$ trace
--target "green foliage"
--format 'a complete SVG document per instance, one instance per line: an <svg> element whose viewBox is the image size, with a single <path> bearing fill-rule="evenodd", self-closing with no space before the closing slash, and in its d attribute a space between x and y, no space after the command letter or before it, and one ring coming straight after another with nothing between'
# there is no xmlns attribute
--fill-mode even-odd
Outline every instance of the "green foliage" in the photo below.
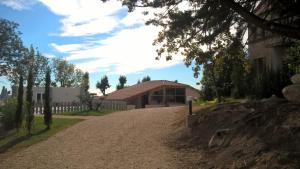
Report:
<svg viewBox="0 0 300 169"><path fill-rule="evenodd" d="M209 101L213 100L216 96L214 86L214 84L211 78L210 77L209 70L204 68L203 71L203 76L201 82L200 98L204 100L205 101Z"/></svg>
<svg viewBox="0 0 300 169"><path fill-rule="evenodd" d="M0 101L2 99L6 99L8 95L8 91L6 87L4 85L1 91L0 97Z"/></svg>
<svg viewBox="0 0 300 169"><path fill-rule="evenodd" d="M85 72L82 77L81 82L81 88L86 92L88 92L90 86L89 83L89 73L87 72Z"/></svg>
<svg viewBox="0 0 300 169"><path fill-rule="evenodd" d="M125 87L125 85L127 81L126 76L122 76L122 74L119 78L119 83L116 88L118 90L119 90Z"/></svg>
<svg viewBox="0 0 300 169"><path fill-rule="evenodd" d="M184 57L186 65L194 65L193 68L196 77L200 69L200 65L204 65L211 61L217 52L214 49L202 51L199 47L205 47L209 48L212 44L217 43L222 36L227 35L230 40L229 44L234 43L235 39L239 39L241 41L248 27L258 27L264 30L269 31L287 37L300 39L300 22L298 22L298 11L299 1L285 1L277 0L271 1L253 0L249 1L241 0L209 0L193 1L143 0L122 0L123 5L127 6L129 11L133 11L137 7L148 7L144 10L150 9L145 14L152 12L150 8L160 8L146 24L151 24L162 28L153 44L158 46L157 53L157 60L163 57L167 60L172 59L172 56L181 53ZM259 17L257 14L257 7L265 9L259 13ZM276 20L272 20L274 13L276 16ZM237 31L232 31L233 26ZM101 0L105 2L106 0Z"/></svg>
<svg viewBox="0 0 300 169"><path fill-rule="evenodd" d="M30 49L25 48L21 51L23 52L19 54L20 56L18 60L16 60L16 64L15 62L16 67L14 71L13 71L8 74L8 78L12 84L18 85L19 77L21 74L26 80L29 73L29 69L32 69L33 75L34 86L39 86L43 84L45 80L44 74L45 75L48 64L48 59L40 54L39 51L35 50L33 46L31 45Z"/></svg>
<svg viewBox="0 0 300 169"><path fill-rule="evenodd" d="M4 126L4 130L6 130L7 131L12 129L15 128L15 113L17 109L17 100L15 99L7 99L6 101L5 99L4 105L0 107L0 112L3 113L3 117L2 121Z"/></svg>
<svg viewBox="0 0 300 169"><path fill-rule="evenodd" d="M74 64L69 63L65 60L59 59L53 59L53 71L55 79L55 81L59 82L61 87L79 87L82 81L82 77L84 73L79 69L76 69Z"/></svg>
<svg viewBox="0 0 300 169"><path fill-rule="evenodd" d="M8 20L1 18L0 19L0 76L5 75L6 75L15 69L17 66L16 64L20 57L21 52L22 54L23 46L22 41L20 37L20 32L16 29L18 29L18 24Z"/></svg>
<svg viewBox="0 0 300 169"><path fill-rule="evenodd" d="M101 116L109 114L115 111L111 110L105 110L95 111L91 110L89 111L76 112L72 112L62 113L61 115L76 116Z"/></svg>
<svg viewBox="0 0 300 169"><path fill-rule="evenodd" d="M100 89L100 90L102 93L104 97L106 94L105 92L107 88L108 89L110 87L108 79L108 78L106 75L102 77L99 83L99 80L96 85L97 88Z"/></svg>
<svg viewBox="0 0 300 169"><path fill-rule="evenodd" d="M151 81L151 80L150 76L146 75L148 76L143 77L142 82Z"/></svg>
<svg viewBox="0 0 300 169"><path fill-rule="evenodd" d="M300 41L295 41L293 45L287 50L287 54L283 61L287 65L289 69L295 73L300 73Z"/></svg>
<svg viewBox="0 0 300 169"><path fill-rule="evenodd" d="M27 102L26 106L26 110L27 114L26 115L26 125L28 132L29 136L31 134L32 126L34 118L33 111L34 106L33 97L33 81L34 83L33 74L33 69L31 68L30 67L27 81L26 98L26 102Z"/></svg>
<svg viewBox="0 0 300 169"><path fill-rule="evenodd" d="M82 89L84 93L83 94L79 96L79 98L83 104L87 105L91 111L93 108L93 98L88 91L89 89L89 73L87 72L82 76L81 85L81 89Z"/></svg>
<svg viewBox="0 0 300 169"><path fill-rule="evenodd" d="M20 128L22 123L23 117L23 93L24 95L23 86L23 77L21 74L20 76L18 88L17 106L17 108L15 116L15 122L17 130L19 131Z"/></svg>
<svg viewBox="0 0 300 169"><path fill-rule="evenodd" d="M47 129L50 129L50 125L52 121L52 115L50 103L51 102L50 97L50 93L51 77L51 71L49 67L48 70L47 69L45 80L46 78L45 91L45 96L44 113L44 123L47 127Z"/></svg>
<svg viewBox="0 0 300 169"><path fill-rule="evenodd" d="M248 63L245 52L243 50L243 46L238 39L232 43L228 43L229 40L227 36L223 36L216 44L212 44L211 51L213 57L207 62L203 66L203 77L201 81L202 88L201 93L201 98L204 100L211 100L216 97L220 102L222 97L228 97L232 96L238 98L245 96L246 92L245 91L246 70L246 66Z"/></svg>
<svg viewBox="0 0 300 169"><path fill-rule="evenodd" d="M249 81L252 82L247 86L249 89L248 94L250 97L255 99L268 98L274 94L279 97L283 97L281 92L284 87L290 84L291 84L290 77L291 76L289 68L285 65L284 64L282 69L277 71L270 70L266 68L261 72L257 72L254 70L251 72Z"/></svg>

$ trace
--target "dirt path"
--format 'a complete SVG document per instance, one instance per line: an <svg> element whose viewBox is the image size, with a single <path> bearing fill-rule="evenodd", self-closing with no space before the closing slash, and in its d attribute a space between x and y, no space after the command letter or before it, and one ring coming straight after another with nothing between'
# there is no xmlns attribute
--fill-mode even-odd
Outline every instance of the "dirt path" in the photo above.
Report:
<svg viewBox="0 0 300 169"><path fill-rule="evenodd" d="M142 109L119 112L104 116L91 118L84 121L61 132L45 141L32 146L2 161L0 160L0 169L39 168L43 169L50 168L69 168L88 169L92 168L97 169L115 169L119 168L130 169L159 169L176 168L176 152L166 146L166 138L173 128L173 124L182 116L182 111L183 107L173 107L169 108L164 108Z"/></svg>

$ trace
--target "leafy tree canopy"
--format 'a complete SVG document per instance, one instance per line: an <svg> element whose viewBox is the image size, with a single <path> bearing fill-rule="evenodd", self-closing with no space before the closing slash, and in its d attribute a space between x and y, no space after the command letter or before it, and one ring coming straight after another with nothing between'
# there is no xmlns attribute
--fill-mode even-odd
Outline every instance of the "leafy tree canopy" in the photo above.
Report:
<svg viewBox="0 0 300 169"><path fill-rule="evenodd" d="M166 59L172 59L173 55L179 52L185 56L185 62L188 67L195 60L195 67L192 69L197 73L200 69L199 65L207 63L211 61L211 57L218 53L215 51L211 50L210 46L218 41L220 37L225 35L231 39L236 39L241 40L248 26L259 27L263 29L289 38L300 39L300 24L299 20L300 12L299 8L300 4L299 0L288 1L278 0L202 0L122 0L123 5L127 6L130 12L139 7L159 9L155 16L146 23L151 24L162 28L154 42L155 45L162 46L157 51L159 59L163 56L162 54L166 55ZM205 51L200 49L200 46L205 46L209 49ZM105 2L106 0L101 0Z"/></svg>
<svg viewBox="0 0 300 169"><path fill-rule="evenodd" d="M0 18L0 76L5 75L14 69L16 66L15 64L18 59L20 56L23 50L23 46L22 41L20 38L20 33L17 29L19 25L15 23L2 18Z"/></svg>
<svg viewBox="0 0 300 169"><path fill-rule="evenodd" d="M98 81L96 85L97 88L100 89L100 90L102 93L104 97L106 94L106 90L110 87L108 79L108 78L105 74L105 76L101 78L100 82Z"/></svg>
<svg viewBox="0 0 300 169"><path fill-rule="evenodd" d="M85 72L82 77L81 82L81 88L86 92L88 92L90 86L89 85L89 73L87 72Z"/></svg>
<svg viewBox="0 0 300 169"><path fill-rule="evenodd" d="M55 81L59 82L61 87L79 87L82 81L82 77L84 73L79 69L76 68L74 64L69 63L65 60L61 59L53 59L53 71L55 79Z"/></svg>
<svg viewBox="0 0 300 169"><path fill-rule="evenodd" d="M119 83L116 88L118 89L116 90L119 90L125 87L125 85L127 81L127 80L126 76L122 76L122 74L119 78Z"/></svg>
<svg viewBox="0 0 300 169"><path fill-rule="evenodd" d="M150 75L149 77L148 75L146 76L142 79L142 82L151 81Z"/></svg>

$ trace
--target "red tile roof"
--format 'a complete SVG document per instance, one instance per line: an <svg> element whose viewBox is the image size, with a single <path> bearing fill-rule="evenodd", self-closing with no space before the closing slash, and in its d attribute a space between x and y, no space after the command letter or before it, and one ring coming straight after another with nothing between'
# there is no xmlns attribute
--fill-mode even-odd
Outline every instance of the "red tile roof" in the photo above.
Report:
<svg viewBox="0 0 300 169"><path fill-rule="evenodd" d="M120 90L115 91L107 95L105 99L108 100L125 100L132 97L136 96L159 87L167 86L172 87L191 87L189 86L184 84L172 82L173 81L159 80L151 80L153 81L148 81L140 83L141 84L136 84L132 86L127 87Z"/></svg>

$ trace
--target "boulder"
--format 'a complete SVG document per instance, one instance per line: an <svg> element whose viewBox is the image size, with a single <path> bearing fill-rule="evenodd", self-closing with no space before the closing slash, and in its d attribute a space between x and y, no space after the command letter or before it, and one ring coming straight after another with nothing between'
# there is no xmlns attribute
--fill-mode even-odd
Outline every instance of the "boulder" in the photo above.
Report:
<svg viewBox="0 0 300 169"><path fill-rule="evenodd" d="M295 103L299 103L300 105L300 84L295 84L287 86L282 90L282 92L283 94L286 99L290 101Z"/></svg>
<svg viewBox="0 0 300 169"><path fill-rule="evenodd" d="M295 84L300 84L300 74L297 74L291 77L291 81Z"/></svg>

